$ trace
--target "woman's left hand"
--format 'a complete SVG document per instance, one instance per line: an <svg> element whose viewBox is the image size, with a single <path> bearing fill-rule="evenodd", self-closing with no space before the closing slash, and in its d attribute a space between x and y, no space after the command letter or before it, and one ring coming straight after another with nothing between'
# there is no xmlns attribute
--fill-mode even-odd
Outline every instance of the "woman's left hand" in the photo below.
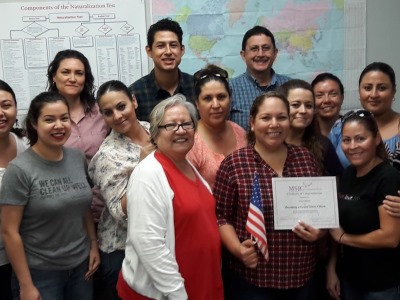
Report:
<svg viewBox="0 0 400 300"><path fill-rule="evenodd" d="M322 230L314 227L302 221L299 221L298 223L292 230L296 235L304 240L309 242L313 242L317 240L326 234L326 230Z"/></svg>
<svg viewBox="0 0 400 300"><path fill-rule="evenodd" d="M97 242L96 240L96 244L91 246L89 258L89 262L88 271L85 275L85 280L90 280L92 276L96 271L98 268L100 264L100 256L97 244Z"/></svg>
<svg viewBox="0 0 400 300"><path fill-rule="evenodd" d="M329 271L328 269L326 277L326 287L331 297L332 298L336 300L340 300L340 281L336 271Z"/></svg>
<svg viewBox="0 0 400 300"><path fill-rule="evenodd" d="M392 195L387 195L385 198L383 202L383 206L388 214L394 217L400 218L400 191L398 191L398 196Z"/></svg>

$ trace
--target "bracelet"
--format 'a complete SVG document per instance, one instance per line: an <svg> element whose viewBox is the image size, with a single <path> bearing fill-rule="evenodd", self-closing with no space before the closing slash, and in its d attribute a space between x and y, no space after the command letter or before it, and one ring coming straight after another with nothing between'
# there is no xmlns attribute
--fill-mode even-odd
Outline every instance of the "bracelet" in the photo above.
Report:
<svg viewBox="0 0 400 300"><path fill-rule="evenodd" d="M345 232L343 232L340 237L339 240L339 244L341 244L342 237L344 236Z"/></svg>

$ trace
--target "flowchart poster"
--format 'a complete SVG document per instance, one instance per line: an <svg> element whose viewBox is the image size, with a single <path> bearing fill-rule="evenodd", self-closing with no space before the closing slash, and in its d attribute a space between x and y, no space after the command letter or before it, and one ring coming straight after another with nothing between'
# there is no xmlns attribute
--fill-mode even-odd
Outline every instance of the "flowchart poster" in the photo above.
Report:
<svg viewBox="0 0 400 300"><path fill-rule="evenodd" d="M0 75L2 79L9 83L16 93L19 109L23 111L27 109L32 98L46 89L47 81L47 68L57 52L64 49L74 49L83 53L89 60L95 80L96 87L111 79L117 79L128 85L148 73L148 60L144 48L146 44L146 17L145 0L114 0L110 1L69 1L0 3L0 17L2 25L0 29Z"/></svg>

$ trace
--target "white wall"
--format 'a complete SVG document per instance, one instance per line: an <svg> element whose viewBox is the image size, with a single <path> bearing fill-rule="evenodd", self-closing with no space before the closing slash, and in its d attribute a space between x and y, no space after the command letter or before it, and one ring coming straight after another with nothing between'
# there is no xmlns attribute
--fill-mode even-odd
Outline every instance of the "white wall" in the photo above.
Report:
<svg viewBox="0 0 400 300"><path fill-rule="evenodd" d="M397 89L398 90L396 100L394 104L394 109L400 113L400 0L367 0L367 48L366 63L368 64L375 61L382 61L391 65L396 73Z"/></svg>

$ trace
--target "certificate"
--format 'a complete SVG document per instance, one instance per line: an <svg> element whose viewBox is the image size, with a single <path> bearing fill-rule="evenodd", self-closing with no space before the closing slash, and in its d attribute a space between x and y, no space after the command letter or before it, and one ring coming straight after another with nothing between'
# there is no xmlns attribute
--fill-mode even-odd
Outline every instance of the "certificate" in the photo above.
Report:
<svg viewBox="0 0 400 300"><path fill-rule="evenodd" d="M298 177L272 178L273 201L274 213L274 226L276 230L291 230L300 220L316 228L339 228L338 207L336 184L336 177L327 176L325 177Z"/></svg>

